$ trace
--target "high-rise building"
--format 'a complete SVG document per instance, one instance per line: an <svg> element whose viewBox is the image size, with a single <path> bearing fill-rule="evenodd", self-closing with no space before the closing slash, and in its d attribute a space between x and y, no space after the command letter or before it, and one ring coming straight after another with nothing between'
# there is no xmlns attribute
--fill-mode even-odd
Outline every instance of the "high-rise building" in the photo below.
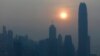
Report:
<svg viewBox="0 0 100 56"><path fill-rule="evenodd" d="M13 31L12 30L8 30L7 35L7 41L8 47L7 45L8 49L8 53L10 54L7 55L11 56L14 56L14 47L13 43L14 45L13 38Z"/></svg>
<svg viewBox="0 0 100 56"><path fill-rule="evenodd" d="M63 46L62 35L60 34L58 35L57 44L57 56L63 56Z"/></svg>
<svg viewBox="0 0 100 56"><path fill-rule="evenodd" d="M7 34L6 26L3 26L3 32L1 33L6 34Z"/></svg>
<svg viewBox="0 0 100 56"><path fill-rule="evenodd" d="M88 36L88 18L87 11L87 7L85 3L80 3L79 9L79 13L78 24L78 41L79 39L78 44L78 56L90 56L90 49L89 44L90 46L90 40Z"/></svg>
<svg viewBox="0 0 100 56"><path fill-rule="evenodd" d="M52 24L51 26L50 24L49 33L49 48L48 46L49 52L48 51L49 55L50 56L57 56L57 44L56 31L56 27Z"/></svg>
<svg viewBox="0 0 100 56"><path fill-rule="evenodd" d="M56 39L56 27L52 24L49 28L49 38L52 39Z"/></svg>
<svg viewBox="0 0 100 56"><path fill-rule="evenodd" d="M64 45L64 50L63 48L64 52L63 56L75 56L75 49L73 44L72 41L71 35L67 35L65 36Z"/></svg>

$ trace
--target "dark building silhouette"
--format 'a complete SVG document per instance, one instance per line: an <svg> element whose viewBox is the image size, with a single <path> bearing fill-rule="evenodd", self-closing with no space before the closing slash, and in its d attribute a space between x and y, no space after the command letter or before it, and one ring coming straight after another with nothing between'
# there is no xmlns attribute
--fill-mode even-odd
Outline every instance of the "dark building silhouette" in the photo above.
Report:
<svg viewBox="0 0 100 56"><path fill-rule="evenodd" d="M14 56L14 46L13 35L13 31L12 30L8 30L7 35L7 44L9 55L7 56Z"/></svg>
<svg viewBox="0 0 100 56"><path fill-rule="evenodd" d="M3 30L1 34L0 35L0 56L13 56L14 55L14 51L13 48L14 50L13 45L13 32L10 30L7 31L6 27L4 26L3 25Z"/></svg>
<svg viewBox="0 0 100 56"><path fill-rule="evenodd" d="M14 44L15 56L37 56L37 44L32 40L28 39L28 36L21 36L17 35L14 40Z"/></svg>
<svg viewBox="0 0 100 56"><path fill-rule="evenodd" d="M49 53L49 45L48 41L50 40L46 39L44 40L40 40L39 43L38 47L39 51L38 49L39 53L39 56L50 56L48 55Z"/></svg>
<svg viewBox="0 0 100 56"><path fill-rule="evenodd" d="M90 56L90 45L89 47L90 43L90 40L88 36L88 18L87 11L87 7L85 3L80 3L79 9L79 13L78 24L78 41L79 39L78 46L78 56Z"/></svg>
<svg viewBox="0 0 100 56"><path fill-rule="evenodd" d="M0 56L7 56L8 55L7 48L7 31L5 26L3 26L3 30L1 34L0 35Z"/></svg>
<svg viewBox="0 0 100 56"><path fill-rule="evenodd" d="M49 56L57 56L57 44L56 31L56 27L52 24L51 26L50 24L49 31L49 45L48 50Z"/></svg>
<svg viewBox="0 0 100 56"><path fill-rule="evenodd" d="M50 24L49 31L49 39L56 39L56 27L52 24L51 26Z"/></svg>
<svg viewBox="0 0 100 56"><path fill-rule="evenodd" d="M63 46L62 35L60 34L58 35L57 46L57 56L62 56L63 54Z"/></svg>
<svg viewBox="0 0 100 56"><path fill-rule="evenodd" d="M64 48L63 46L64 50L64 55L62 56L75 56L75 50L74 46L72 42L71 35L66 35L65 37L64 44Z"/></svg>
<svg viewBox="0 0 100 56"><path fill-rule="evenodd" d="M15 56L22 56L22 46L20 38L17 36L14 38L14 46Z"/></svg>

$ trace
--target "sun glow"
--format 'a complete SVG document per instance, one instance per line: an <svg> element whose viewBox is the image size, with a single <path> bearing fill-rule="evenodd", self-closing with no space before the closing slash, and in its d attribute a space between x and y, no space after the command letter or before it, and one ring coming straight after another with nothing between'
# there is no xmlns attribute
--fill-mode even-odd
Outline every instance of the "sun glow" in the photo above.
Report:
<svg viewBox="0 0 100 56"><path fill-rule="evenodd" d="M68 13L65 11L61 11L59 17L60 15L60 18L65 20L66 19L68 18Z"/></svg>
<svg viewBox="0 0 100 56"><path fill-rule="evenodd" d="M65 7L60 7L55 9L54 18L56 18L58 20L62 20L66 21L67 19L67 22L70 18L70 9Z"/></svg>

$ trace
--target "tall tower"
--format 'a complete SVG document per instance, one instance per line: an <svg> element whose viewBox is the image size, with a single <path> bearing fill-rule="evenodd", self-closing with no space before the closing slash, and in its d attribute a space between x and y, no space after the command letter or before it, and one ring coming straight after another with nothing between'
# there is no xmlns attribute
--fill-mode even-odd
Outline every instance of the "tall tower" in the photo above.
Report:
<svg viewBox="0 0 100 56"><path fill-rule="evenodd" d="M65 35L64 46L64 55L62 56L75 56L75 49L73 44L72 41L71 35Z"/></svg>
<svg viewBox="0 0 100 56"><path fill-rule="evenodd" d="M57 56L57 44L56 31L56 27L52 24L51 26L50 24L49 31L49 48L48 46L49 53L48 51L49 56Z"/></svg>
<svg viewBox="0 0 100 56"><path fill-rule="evenodd" d="M89 40L90 40L88 36L88 20L87 16L88 18L87 11L87 7L85 3L80 3L79 9L79 13L78 24L78 41L79 39L78 44L78 56L89 56L90 54L90 46L89 48L90 43Z"/></svg>
<svg viewBox="0 0 100 56"><path fill-rule="evenodd" d="M51 26L50 24L49 31L49 38L52 39L56 39L56 27L52 24Z"/></svg>

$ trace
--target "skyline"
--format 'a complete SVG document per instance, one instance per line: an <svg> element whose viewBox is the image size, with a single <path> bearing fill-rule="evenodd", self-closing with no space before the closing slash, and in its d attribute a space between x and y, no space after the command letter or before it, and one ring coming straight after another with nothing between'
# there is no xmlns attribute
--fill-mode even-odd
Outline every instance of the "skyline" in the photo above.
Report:
<svg viewBox="0 0 100 56"><path fill-rule="evenodd" d="M5 26L3 26L2 33L0 35L0 40L1 38L0 45L1 45L0 48L1 48L0 51L0 55L3 56L28 56L26 55L31 56L97 56L97 54L91 53L90 50L90 38L88 34L88 20L87 7L85 3L80 3L79 7L78 22L78 39L79 37L78 42L78 48L76 51L72 41L72 36L70 35L65 35L64 41L62 40L62 36L59 32L59 35L57 35L57 29L54 24L51 24L49 27L49 32L48 30L49 36L50 37L45 39L38 41L40 42L35 42L27 37L29 36L27 35L23 35L25 36L19 35L13 36L13 31L11 30L7 30Z"/></svg>
<svg viewBox="0 0 100 56"><path fill-rule="evenodd" d="M78 48L76 51L72 41L72 36L70 35L65 35L64 41L62 40L62 36L59 32L59 35L57 35L57 29L54 24L51 24L49 27L49 32L48 30L49 36L50 37L45 39L38 41L40 42L35 42L27 37L29 36L27 35L23 35L25 36L19 35L13 36L13 31L11 30L7 30L5 26L3 26L2 33L0 35L0 40L1 38L0 45L0 55L3 56L97 56L97 54L91 53L90 50L90 38L88 34L88 20L87 7L85 3L80 3L79 7L78 22Z"/></svg>
<svg viewBox="0 0 100 56"><path fill-rule="evenodd" d="M8 29L9 28L9 29L13 29L13 31L20 34L29 34L30 37L31 37L33 40L40 40L40 39L44 39L48 37L48 33L47 32L48 32L48 27L51 24L51 21L52 19L47 19L47 17L46 18L39 15L40 17L37 19L34 18L33 20L32 16L34 13L30 13L30 11L27 11L28 9L27 8L25 8L26 6L24 6L24 2L22 3L23 5L20 7L20 6L16 6L14 8L12 8L13 6L9 8L8 7L12 4L4 5L6 3L6 0L3 1L4 4L0 3L1 5L0 6L2 5L4 7L2 10L5 9L4 11L6 11L6 12L2 12L1 15L2 18L0 19L1 22L0 22L1 24L0 25L6 25ZM99 6L95 5L94 4L98 4L99 5L99 0L97 1L97 3L93 1L92 3L89 2L86 2L87 3L88 11L89 14L88 14L89 15L89 20L88 20L89 21L89 35L92 35L90 36L92 40L91 42L93 42L93 44L92 45L93 47L92 48L94 48L95 52L97 51L98 52L99 52L98 49L100 46L98 42L99 42L99 40L100 39L99 36L100 34L99 33L100 31L99 31L100 30L100 27L97 26L99 23L100 20L99 20L99 17L98 17L100 15L99 12L96 12L94 10L96 10L99 11ZM57 26L57 28L60 28L60 30L58 29L57 30L64 35L66 34L71 34L72 36L76 36L76 37L71 38L73 39L73 42L75 43L75 45L77 44L77 19L76 19L76 16L75 19L71 19L72 21L69 22L69 23L67 23L65 22L65 23L62 23L63 21L61 22L61 24L60 23L58 23L58 21L54 20L55 21L54 23L55 23L56 26ZM27 9L24 11L26 15L23 15L23 13L20 14L20 15L18 15L18 17L19 19L17 19L16 17L12 16L12 13L10 15L9 14L12 11L8 12L10 10L10 8L12 8L13 13L15 11L16 12L17 9L18 11L22 11L23 8L21 8L21 7L24 7L25 9ZM25 17L27 14L26 13L29 12L29 14L28 17ZM46 25L40 29L41 25ZM33 6L33 4L31 4L31 7L28 8L31 8ZM6 8L8 8L9 10L6 11ZM73 26L73 23L75 23L75 26ZM78 5L77 6L75 5L75 7L78 7ZM31 19L29 19L30 17L29 16L31 16ZM37 5L37 7L41 5ZM73 5L69 5L69 7ZM41 11L39 12L41 15L42 13L40 13ZM5 13L9 13L5 15ZM21 18L25 18L25 19L21 19ZM37 34L41 34L39 36ZM19 3L18 1L16 4ZM30 10L32 11L32 9L29 9ZM7 2L7 3L10 3L10 2ZM21 5L21 2L20 2L20 5ZM40 3L40 2L37 2L37 3ZM48 2L45 2L45 3L48 3ZM21 12L18 12L18 14ZM92 17L94 15L95 17ZM27 20L27 18L30 20ZM46 22L43 21L46 20ZM26 22L29 22L29 23L26 23ZM62 24L65 24L62 26ZM69 28L72 28L69 30ZM41 32L44 31L44 33ZM76 4L78 4L78 2ZM30 5L28 5L29 7ZM94 5L94 6L92 6L92 5ZM18 8L16 9L16 7ZM25 12L26 10L27 12ZM2 13L4 13L3 15ZM8 20L7 18L9 18ZM15 2L15 1L12 1ZM5 7L8 6L8 7ZM96 8L93 7L96 7ZM22 16L19 16L22 15ZM38 16L36 17L37 18ZM93 19L96 18L96 19ZM29 28L26 28L29 27ZM38 30L38 31L35 30ZM9 0L9 1L11 1ZM40 1L38 0L38 1ZM39 9L37 8L37 9ZM75 12L77 11L77 10ZM32 14L30 15L30 14ZM4 16L6 16L4 17ZM74 21L76 21L74 22ZM18 22L20 22L18 23ZM38 23L38 22L40 22ZM48 23L48 22L50 22ZM27 32L29 32L27 33ZM37 32L35 33L35 32ZM98 32L96 33L96 32ZM30 34L32 34L30 35ZM35 34L33 35L33 34ZM47 35L45 36L45 35ZM43 36L41 37L41 36ZM35 37L37 37L35 38ZM29 3L28 3L29 4ZM93 4L92 3L93 3ZM92 4L92 5L91 4ZM97 7L96 6L97 6ZM35 8L36 8L36 7ZM98 8L97 7L98 7ZM19 8L19 9L18 9ZM43 9L43 8L42 8ZM91 9L90 9L91 8ZM97 9L96 8L97 8ZM15 10L16 9L16 10ZM73 9L74 10L74 9ZM14 11L13 10L14 10ZM93 11L92 10L93 10ZM92 15L91 15L92 14ZM96 15L95 15L96 14ZM7 16L8 15L8 16ZM3 16L3 17L2 17ZM11 16L11 17L10 17ZM23 17L24 16L24 17ZM29 17L29 18L28 17ZM14 18L14 19L13 19ZM16 18L16 19L15 19ZM42 18L42 19L41 18ZM44 18L44 19L43 18ZM11 21L10 21L11 20ZM94 47L95 46L95 47ZM96 48L96 49L95 49Z"/></svg>

